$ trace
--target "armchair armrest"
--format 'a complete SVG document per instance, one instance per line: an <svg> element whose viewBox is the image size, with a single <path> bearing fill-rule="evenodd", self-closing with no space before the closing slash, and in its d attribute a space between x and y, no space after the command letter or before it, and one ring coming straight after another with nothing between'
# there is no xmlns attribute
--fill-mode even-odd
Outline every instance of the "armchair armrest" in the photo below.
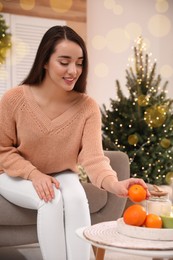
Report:
<svg viewBox="0 0 173 260"><path fill-rule="evenodd" d="M94 186L90 184L83 184L89 202L91 217L91 223L94 224L101 222L108 221L112 221L117 219L121 217L124 210L126 204L127 198L122 198L118 197L115 195L104 190L101 190ZM105 151L105 155L110 159L110 163L112 167L117 173L118 179L122 180L126 179L130 177L130 168L128 155L120 151ZM93 210L94 206L95 203L99 209L98 210L98 211ZM101 201L102 203L102 208L101 205Z"/></svg>

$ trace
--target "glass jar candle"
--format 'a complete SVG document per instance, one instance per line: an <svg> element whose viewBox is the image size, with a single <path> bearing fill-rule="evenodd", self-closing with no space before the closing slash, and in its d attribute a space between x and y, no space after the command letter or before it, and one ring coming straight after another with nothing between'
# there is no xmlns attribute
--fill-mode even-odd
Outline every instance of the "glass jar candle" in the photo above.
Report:
<svg viewBox="0 0 173 260"><path fill-rule="evenodd" d="M169 196L163 196L159 197L155 196L151 196L147 202L147 214L155 214L160 216L162 215L169 216L171 212L171 208L172 204L168 197Z"/></svg>
<svg viewBox="0 0 173 260"><path fill-rule="evenodd" d="M170 200L167 192L165 191L160 190L157 186L154 186L155 189L150 191L151 196L150 197L147 201L146 207L147 213L148 214L155 214L160 216L162 215L169 216L171 212L171 209L172 205L171 200Z"/></svg>

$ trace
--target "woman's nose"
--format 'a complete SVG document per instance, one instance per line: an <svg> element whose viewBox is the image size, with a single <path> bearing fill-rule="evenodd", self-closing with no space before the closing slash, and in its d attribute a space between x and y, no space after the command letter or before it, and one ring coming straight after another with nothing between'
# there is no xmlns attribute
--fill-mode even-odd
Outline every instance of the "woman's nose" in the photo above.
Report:
<svg viewBox="0 0 173 260"><path fill-rule="evenodd" d="M68 73L71 75L76 75L77 73L77 69L76 64L69 64L68 69Z"/></svg>

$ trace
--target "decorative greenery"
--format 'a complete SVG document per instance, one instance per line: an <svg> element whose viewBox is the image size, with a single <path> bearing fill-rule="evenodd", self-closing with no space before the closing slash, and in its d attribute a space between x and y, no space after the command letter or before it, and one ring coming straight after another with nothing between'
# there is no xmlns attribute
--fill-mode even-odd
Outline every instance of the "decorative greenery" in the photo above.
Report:
<svg viewBox="0 0 173 260"><path fill-rule="evenodd" d="M107 150L120 150L128 154L130 161L131 177L141 178L148 183L160 185L166 183L166 175L173 172L173 121L172 106L173 100L167 98L166 93L167 82L164 83L162 87L160 87L161 79L161 75L155 76L156 70L156 62L152 65L150 64L149 55L145 53L143 41L140 36L134 49L134 68L130 67L126 71L127 88L129 92L129 97L125 97L122 91L118 79L116 82L118 99L114 100L110 99L111 108L107 110L105 104L101 110L102 116L103 144L103 148Z"/></svg>
<svg viewBox="0 0 173 260"><path fill-rule="evenodd" d="M0 64L3 64L4 63L6 58L7 52L11 47L11 34L6 32L9 27L6 24L4 19L2 15L0 13Z"/></svg>
<svg viewBox="0 0 173 260"><path fill-rule="evenodd" d="M89 183L90 181L84 169L81 165L78 165L79 173L79 180L83 183Z"/></svg>

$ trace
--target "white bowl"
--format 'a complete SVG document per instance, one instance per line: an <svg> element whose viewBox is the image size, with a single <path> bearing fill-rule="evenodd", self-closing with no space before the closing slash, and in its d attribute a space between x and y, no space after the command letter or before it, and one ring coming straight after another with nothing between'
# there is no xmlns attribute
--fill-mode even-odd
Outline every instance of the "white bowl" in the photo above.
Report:
<svg viewBox="0 0 173 260"><path fill-rule="evenodd" d="M131 237L140 239L155 240L162 240L164 241L173 240L173 229L159 228L150 228L134 226L125 224L123 218L121 218L117 220L117 232L124 235Z"/></svg>

